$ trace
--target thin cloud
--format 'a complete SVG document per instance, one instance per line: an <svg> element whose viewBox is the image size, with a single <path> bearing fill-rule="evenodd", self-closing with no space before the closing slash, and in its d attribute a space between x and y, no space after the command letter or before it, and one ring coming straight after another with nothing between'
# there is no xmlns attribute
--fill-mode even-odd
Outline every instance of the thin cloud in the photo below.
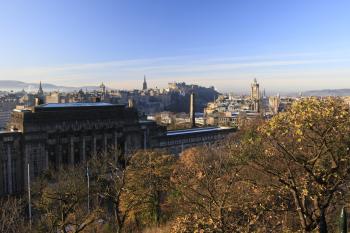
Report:
<svg viewBox="0 0 350 233"><path fill-rule="evenodd" d="M348 67L350 59L345 56L341 57L331 56L323 58L322 53L291 53L289 54L279 54L263 56L229 57L209 58L205 59L194 56L163 57L159 58L122 60L82 64L70 64L58 66L46 67L35 67L12 69L0 69L0 79L8 79L31 82L40 80L61 85L74 86L91 85L95 85L102 81L116 88L137 88L137 84L144 74L150 75L151 79L158 81L154 84L160 87L171 81L178 80L176 81L188 80L193 83L203 83L202 79L207 79L212 83L206 82L207 84L226 88L229 84L229 77L244 77L245 82L249 82L254 76L265 77L271 77L277 74L284 77L284 82L288 82L293 75L306 76L307 67L311 67L316 73L325 72L324 64L332 64L342 67ZM326 73L330 75L335 72L328 68ZM238 88L243 88L243 82L238 82ZM306 70L300 71L300 67ZM226 80L227 84L223 85ZM347 74L350 74L347 69Z"/></svg>

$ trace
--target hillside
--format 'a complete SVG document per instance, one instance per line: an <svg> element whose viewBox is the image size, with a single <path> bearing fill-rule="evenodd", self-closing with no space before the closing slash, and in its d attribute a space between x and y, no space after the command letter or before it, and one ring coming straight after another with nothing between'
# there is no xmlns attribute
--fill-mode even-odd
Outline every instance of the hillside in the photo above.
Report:
<svg viewBox="0 0 350 233"><path fill-rule="evenodd" d="M37 90L39 87L39 83L28 83L20 81L12 80L0 80L0 91L20 91L24 89L25 91L30 92ZM96 86L86 86L78 87L60 86L52 84L47 83L43 83L42 86L45 92L46 91L55 91L59 90L60 91L67 92L82 89L86 89L90 90L97 89L99 88Z"/></svg>
<svg viewBox="0 0 350 233"><path fill-rule="evenodd" d="M304 92L303 91L303 96L350 96L350 89L325 89L323 90L312 90Z"/></svg>

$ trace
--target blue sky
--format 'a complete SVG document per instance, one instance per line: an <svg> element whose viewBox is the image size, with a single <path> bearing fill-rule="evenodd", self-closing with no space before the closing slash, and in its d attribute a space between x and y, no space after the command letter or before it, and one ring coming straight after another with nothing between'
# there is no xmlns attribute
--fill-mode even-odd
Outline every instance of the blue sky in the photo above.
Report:
<svg viewBox="0 0 350 233"><path fill-rule="evenodd" d="M145 73L150 86L164 87L170 81L182 81L214 86L223 91L246 91L252 79L256 77L268 91L297 91L309 89L350 87L350 1L300 0L137 0L112 1L102 0L62 0L58 1L44 0L12 0L6 1L0 0L0 79L6 80L10 79L31 82L43 81L66 86L95 85L103 81L109 86L116 88L140 88Z"/></svg>

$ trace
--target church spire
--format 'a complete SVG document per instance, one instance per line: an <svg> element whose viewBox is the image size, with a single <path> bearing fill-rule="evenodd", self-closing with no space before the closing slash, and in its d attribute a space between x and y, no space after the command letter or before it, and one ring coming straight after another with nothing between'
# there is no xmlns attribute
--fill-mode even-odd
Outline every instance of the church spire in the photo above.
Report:
<svg viewBox="0 0 350 233"><path fill-rule="evenodd" d="M147 90L148 89L147 86L146 77L144 74L144 79L143 86L142 90Z"/></svg>
<svg viewBox="0 0 350 233"><path fill-rule="evenodd" d="M40 80L39 86L38 95L43 95L44 93L42 88L42 84Z"/></svg>

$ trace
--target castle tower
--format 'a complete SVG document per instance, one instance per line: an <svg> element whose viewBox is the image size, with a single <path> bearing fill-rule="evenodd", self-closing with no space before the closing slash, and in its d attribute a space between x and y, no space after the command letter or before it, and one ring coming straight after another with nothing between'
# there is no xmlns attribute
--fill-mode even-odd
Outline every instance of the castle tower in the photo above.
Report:
<svg viewBox="0 0 350 233"><path fill-rule="evenodd" d="M148 89L147 86L146 77L144 74L144 79L142 91L143 89L144 91Z"/></svg>
<svg viewBox="0 0 350 233"><path fill-rule="evenodd" d="M191 127L194 128L196 127L195 120L195 93L192 92L190 98L190 119Z"/></svg>
<svg viewBox="0 0 350 233"><path fill-rule="evenodd" d="M252 110L259 112L260 108L260 104L261 96L259 88L259 84L255 78L253 83L251 85L251 99L253 103Z"/></svg>

